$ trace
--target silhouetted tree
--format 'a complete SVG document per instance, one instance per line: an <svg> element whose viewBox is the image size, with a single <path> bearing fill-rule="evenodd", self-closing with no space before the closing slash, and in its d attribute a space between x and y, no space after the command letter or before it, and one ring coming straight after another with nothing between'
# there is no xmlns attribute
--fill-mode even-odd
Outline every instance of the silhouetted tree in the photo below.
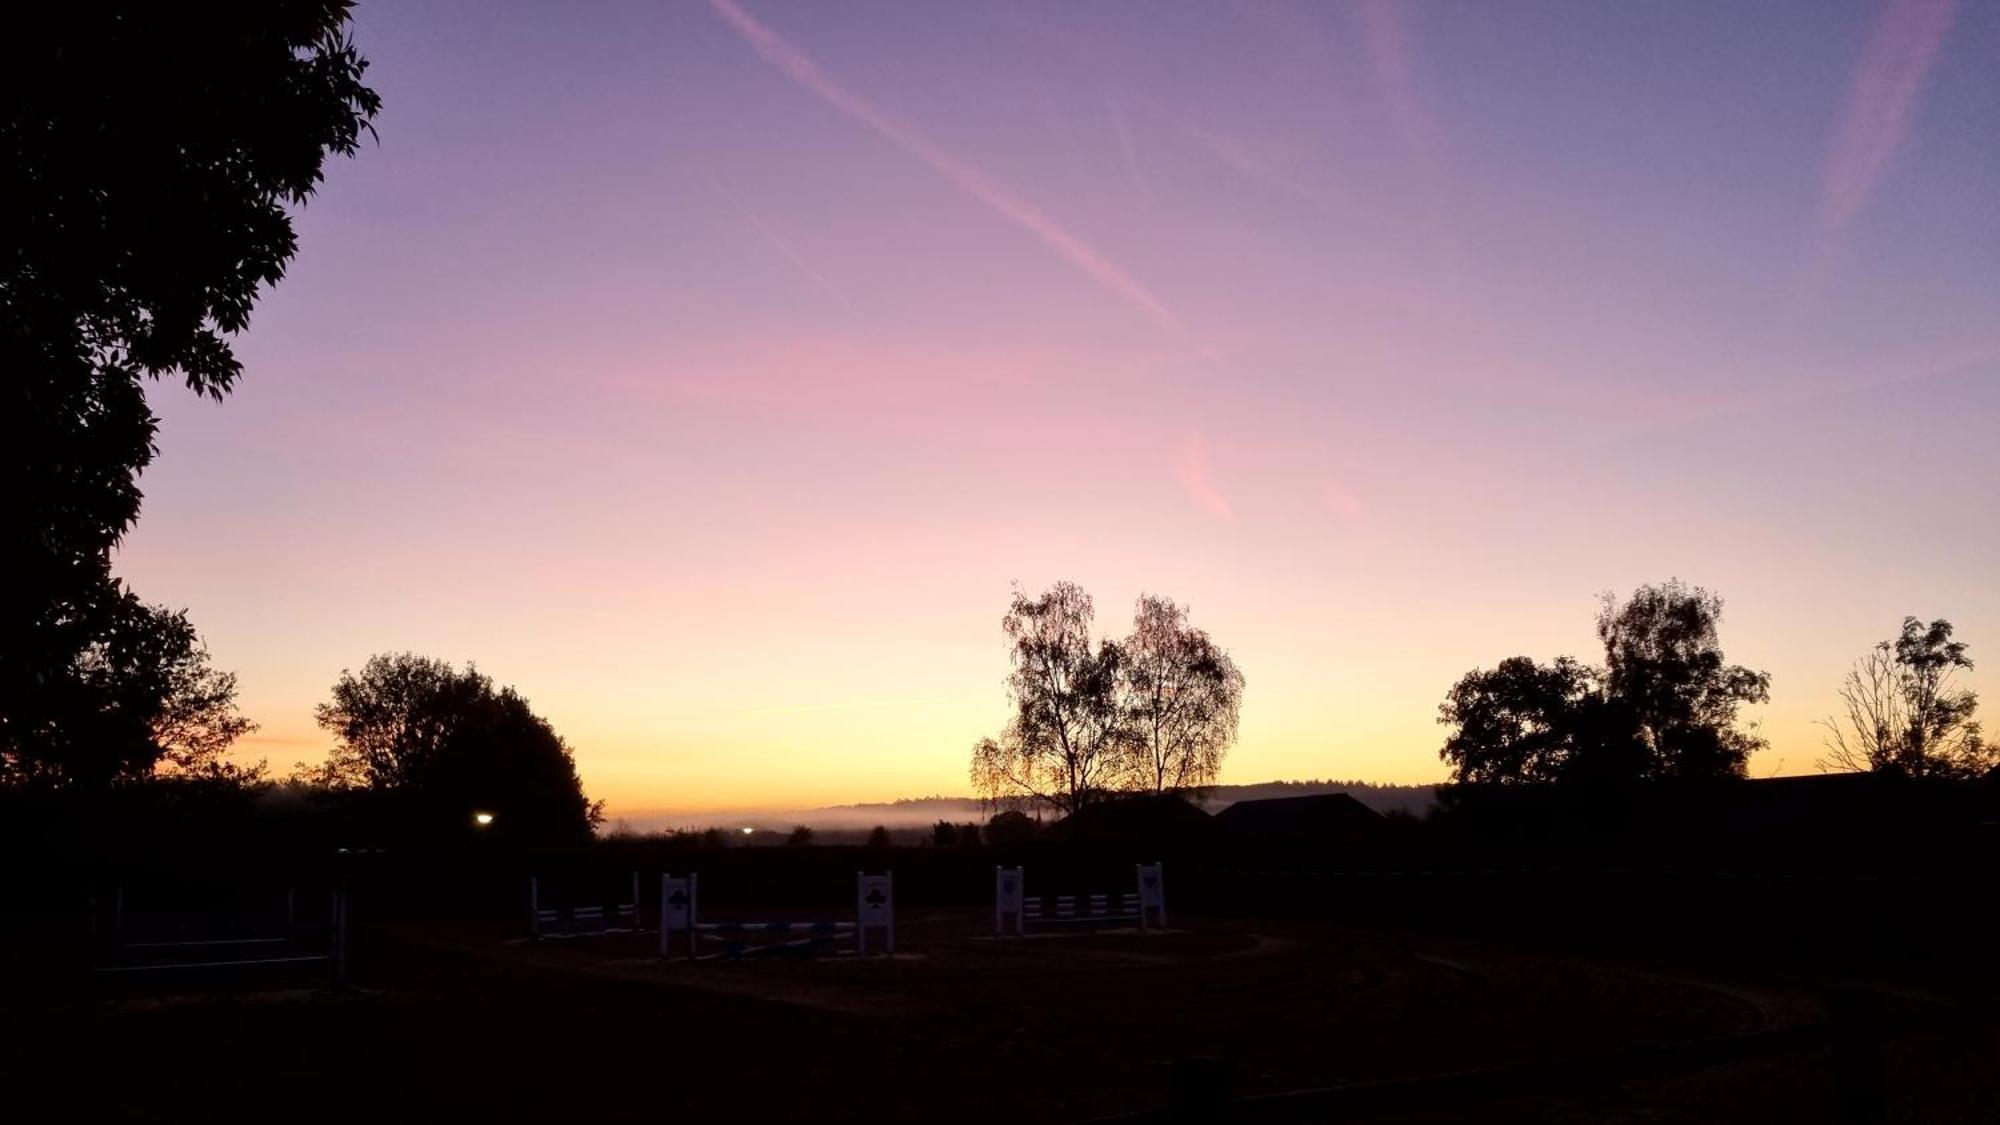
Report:
<svg viewBox="0 0 2000 1125"><path fill-rule="evenodd" d="M1124 773L1128 787L1157 793L1200 789L1217 781L1223 756L1236 737L1245 679L1228 654L1203 631L1189 624L1187 609L1164 597L1143 594L1136 604L1133 631L1121 645L1117 671L1125 731Z"/></svg>
<svg viewBox="0 0 2000 1125"><path fill-rule="evenodd" d="M812 845L815 832L809 827L802 824L793 828L787 836L785 843L790 847L803 847Z"/></svg>
<svg viewBox="0 0 2000 1125"><path fill-rule="evenodd" d="M307 776L326 787L394 795L418 831L437 832L460 828L475 809L494 813L496 833L526 840L552 841L584 837L601 820L602 807L585 798L569 747L513 688L495 689L490 679L469 666L461 672L446 662L406 654L373 656L358 673L344 671L333 688L331 701L318 707L316 721L338 739L325 764Z"/></svg>
<svg viewBox="0 0 2000 1125"><path fill-rule="evenodd" d="M1606 595L1597 623L1606 651L1606 667L1594 668L1565 656L1546 666L1525 657L1510 658L1491 671L1477 670L1459 679L1440 706L1440 721L1454 728L1441 751L1458 784L1496 784L1555 782L1606 784L1663 779L1703 779L1741 776L1748 753L1762 741L1733 727L1740 705L1768 699L1768 674L1724 663L1719 644L1720 598L1672 579L1663 585L1641 587L1626 604Z"/></svg>
<svg viewBox="0 0 2000 1125"><path fill-rule="evenodd" d="M1019 843L1032 838L1037 828L1035 821L1026 814L1018 810L1004 810L991 817L985 826L984 833L988 843L999 845Z"/></svg>
<svg viewBox="0 0 2000 1125"><path fill-rule="evenodd" d="M159 662L167 686L163 705L153 724L153 741L162 751L155 773L168 778L251 785L263 783L267 766L262 760L251 766L226 761L224 756L237 739L259 728L237 710L237 675L210 667L206 648L200 644L184 612L170 614L155 608L154 612L163 623L164 630L186 640L176 640L172 652L163 653Z"/></svg>
<svg viewBox="0 0 2000 1125"><path fill-rule="evenodd" d="M957 833L957 842L962 847L977 847L981 842L981 828L977 822L968 822L958 826Z"/></svg>
<svg viewBox="0 0 2000 1125"><path fill-rule="evenodd" d="M1454 781L1470 784L1540 783L1559 780L1574 758L1579 710L1596 687L1594 671L1569 657L1559 657L1552 665L1542 665L1525 656L1505 659L1495 669L1470 671L1453 686L1440 708L1440 721L1455 727L1440 755L1452 766Z"/></svg>
<svg viewBox="0 0 2000 1125"><path fill-rule="evenodd" d="M1913 777L1970 778L2000 767L2000 745L1984 741L1976 715L1977 695L1953 683L1956 672L1973 668L1965 643L1952 640L1953 626L1942 617L1927 624L1914 617L1906 617L1899 637L1879 643L1850 670L1839 693L1845 709L1844 722L1827 718L1829 758L1821 765L1844 770L1867 770Z"/></svg>
<svg viewBox="0 0 2000 1125"><path fill-rule="evenodd" d="M97 788L159 775L242 786L261 781L263 765L244 767L223 760L234 740L257 728L237 711L235 676L211 667L208 654L186 614L146 605L121 589L103 631L80 649L38 702L37 728L23 729L18 713L3 720L9 734L0 748L0 784L54 788Z"/></svg>
<svg viewBox="0 0 2000 1125"><path fill-rule="evenodd" d="M1641 756L1641 776L1648 778L1706 778L1742 776L1749 753L1765 745L1760 737L1734 728L1740 706L1769 701L1769 673L1725 663L1718 639L1723 602L1718 595L1675 579L1639 588L1622 604L1607 593L1596 625L1605 650L1604 694L1628 719Z"/></svg>
<svg viewBox="0 0 2000 1125"><path fill-rule="evenodd" d="M1002 626L1012 645L1012 671L1007 680L1016 715L1000 739L984 739L973 748L971 779L976 790L989 801L1021 796L1044 802L1063 812L1075 812L1117 781L1125 722L1117 698L1120 649L1110 640L1094 646L1089 631L1095 613L1089 595L1073 583L1059 582L1039 597L1031 598L1017 587Z"/></svg>
<svg viewBox="0 0 2000 1125"><path fill-rule="evenodd" d="M155 454L156 421L146 401L145 381L175 375L198 393L221 398L241 373L228 339L245 328L258 289L277 283L297 248L288 212L314 192L328 153L351 153L379 101L360 81L365 64L343 36L349 8L342 0L279 0L249 5L191 6L79 0L15 18L0 43L0 337L0 517L9 574L0 588L0 758L36 776L54 763L67 784L122 779L151 766L142 732L152 709L118 693L163 674L131 663L148 655L129 640L148 629L146 614L110 574L110 552L137 517L141 496L135 480Z"/></svg>
<svg viewBox="0 0 2000 1125"><path fill-rule="evenodd" d="M932 845L936 847L955 847L958 842L958 827L947 820L940 820L934 824L932 831Z"/></svg>
<svg viewBox="0 0 2000 1125"><path fill-rule="evenodd" d="M869 833L866 839L866 847L879 849L889 847L892 842L890 835L886 827L882 825L876 825Z"/></svg>

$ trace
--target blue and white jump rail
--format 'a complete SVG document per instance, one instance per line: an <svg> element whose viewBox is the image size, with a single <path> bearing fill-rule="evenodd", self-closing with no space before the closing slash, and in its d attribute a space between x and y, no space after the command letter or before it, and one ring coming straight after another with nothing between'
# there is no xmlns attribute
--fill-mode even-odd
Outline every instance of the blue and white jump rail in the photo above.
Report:
<svg viewBox="0 0 2000 1125"><path fill-rule="evenodd" d="M1130 892L1056 895L1046 905L1043 896L1026 896L1024 867L995 867L995 935L1005 935L1010 928L1016 936L1025 935L1030 927L1129 923L1144 931L1150 922L1161 930L1167 928L1162 864L1135 865L1135 890Z"/></svg>
<svg viewBox="0 0 2000 1125"><path fill-rule="evenodd" d="M642 932L640 904L640 875L635 870L630 877L629 896L625 901L593 905L550 906L544 904L539 876L529 876L528 904L531 936L538 940L609 934Z"/></svg>
<svg viewBox="0 0 2000 1125"><path fill-rule="evenodd" d="M852 939L856 954L867 954L869 931L880 930L884 953L895 953L893 873L874 875L856 873L856 920L704 922L699 919L697 875L661 876L660 956L672 957L675 934L685 934L686 959L734 959L839 952L839 943ZM704 954L700 944L706 939L715 949Z"/></svg>

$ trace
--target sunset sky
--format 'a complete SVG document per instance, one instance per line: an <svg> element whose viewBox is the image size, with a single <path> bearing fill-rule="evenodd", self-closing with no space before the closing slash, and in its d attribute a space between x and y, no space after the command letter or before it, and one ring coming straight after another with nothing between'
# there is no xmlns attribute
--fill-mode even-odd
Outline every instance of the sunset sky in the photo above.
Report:
<svg viewBox="0 0 2000 1125"><path fill-rule="evenodd" d="M1438 781L1436 704L1459 674L1511 655L1595 657L1595 596L1678 575L1724 595L1726 653L1774 676L1753 774L1811 772L1845 667L1908 614L1950 617L1982 666L1970 682L2000 703L2000 4L1982 2L1222 4L830 3L706 0L560 5L372 1L359 5L355 32L384 103L377 142L339 163L298 221L301 254L238 344L247 377L221 406L160 385L161 453L117 568L145 598L189 609L262 731L243 746L282 773L327 747L310 714L341 670L385 650L467 660L522 691L573 745L586 786L611 812L839 802L965 791L969 747L1004 724L1008 587L1075 579L1096 597L1100 627L1121 632L1141 591L1173 595L1234 655L1249 684L1226 781L1324 777Z"/></svg>

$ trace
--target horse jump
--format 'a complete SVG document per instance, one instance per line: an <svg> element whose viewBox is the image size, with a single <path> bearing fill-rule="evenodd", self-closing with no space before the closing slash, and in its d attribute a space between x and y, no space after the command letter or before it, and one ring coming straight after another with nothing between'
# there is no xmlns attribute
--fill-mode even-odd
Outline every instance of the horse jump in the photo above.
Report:
<svg viewBox="0 0 2000 1125"><path fill-rule="evenodd" d="M869 930L881 930L885 953L894 954L893 873L874 875L856 873L856 920L700 922L698 908L698 875L661 876L660 956L671 957L673 934L686 934L686 957L690 960L712 957L735 959L766 956L803 955L834 949L838 941L853 938L857 954L867 954ZM718 944L717 952L703 956L699 947L704 938Z"/></svg>
<svg viewBox="0 0 2000 1125"><path fill-rule="evenodd" d="M1046 907L1042 896L1026 896L1024 867L995 867L995 935L1005 935L1010 918L1015 936L1024 935L1030 926L1131 922L1144 931L1150 919L1157 928L1166 929L1162 864L1135 865L1135 890L1131 892L1056 895Z"/></svg>
<svg viewBox="0 0 2000 1125"><path fill-rule="evenodd" d="M529 915L532 938L538 940L615 933L641 933L640 905L640 876L635 870L630 877L629 900L601 905L577 905L566 908L542 905L540 878L536 876L529 877Z"/></svg>
<svg viewBox="0 0 2000 1125"><path fill-rule="evenodd" d="M263 919L258 933L224 931L213 936L188 936L184 926L196 916L175 913L175 930L135 934L128 927L127 895L122 885L112 890L108 920L92 894L90 927L99 952L92 970L101 974L147 974L178 971L217 971L317 964L326 966L336 988L346 983L348 906L346 890L336 887L328 890L324 914L301 922L298 889L286 888L283 896L282 934L274 916Z"/></svg>

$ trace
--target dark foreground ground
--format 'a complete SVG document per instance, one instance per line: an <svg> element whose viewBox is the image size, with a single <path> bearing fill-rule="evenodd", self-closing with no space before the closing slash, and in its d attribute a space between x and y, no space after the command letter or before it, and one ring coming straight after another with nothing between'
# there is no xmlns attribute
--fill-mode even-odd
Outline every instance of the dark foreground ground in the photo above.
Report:
<svg viewBox="0 0 2000 1125"><path fill-rule="evenodd" d="M1620 1048L1812 1024L1826 1015L1817 984L1779 972L1738 975L1300 923L1174 918L1177 932L995 940L981 911L904 912L896 958L659 964L650 937L606 937L532 946L497 928L379 923L359 926L351 987L334 993L295 979L82 990L13 957L0 1029L10 1120L259 1121L781 1121L1067 1122L1165 1105L1176 1058L1222 1059L1239 1095L1374 1082L1585 1056ZM1805 1049L1638 1078L1565 1077L1442 1100L1422 1093L1337 1118L1381 1122L1828 1122L1842 1120L1833 1055ZM1889 1121L2000 1121L2000 1034L1988 1024L1891 1035L1882 1056ZM1906 982L1902 1005L1949 986Z"/></svg>

